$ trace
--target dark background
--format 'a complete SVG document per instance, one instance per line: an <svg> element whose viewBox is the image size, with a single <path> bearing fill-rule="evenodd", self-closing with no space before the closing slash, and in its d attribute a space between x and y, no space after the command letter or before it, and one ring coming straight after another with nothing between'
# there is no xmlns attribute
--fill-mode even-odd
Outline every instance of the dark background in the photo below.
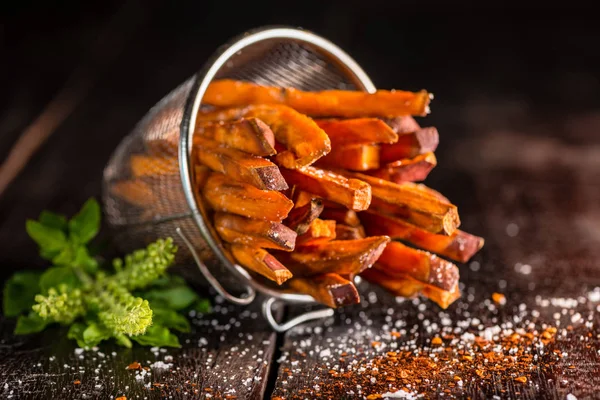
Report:
<svg viewBox="0 0 600 400"><path fill-rule="evenodd" d="M80 103L0 198L0 278L7 277L11 269L43 266L24 230L25 218L35 218L43 208L71 214L90 196L99 196L102 170L114 147L152 105L175 86L193 74L220 44L245 30L268 24L283 24L303 27L322 35L341 46L362 65L378 87L413 90L426 89L436 94L431 114L423 124L438 126L441 136L438 158L441 168L466 154L459 149L465 137L491 137L503 132L526 131L528 135L555 139L574 146L600 142L597 128L600 124L600 92L598 47L600 32L592 10L582 5L540 6L517 3L500 7L482 6L472 8L466 3L376 1L264 2L199 1L193 2L59 2L21 1L4 3L1 7L0 42L0 158L4 159L15 140L61 88L79 80L68 81L74 70L90 85ZM430 176L430 184L436 188L436 169Z"/></svg>

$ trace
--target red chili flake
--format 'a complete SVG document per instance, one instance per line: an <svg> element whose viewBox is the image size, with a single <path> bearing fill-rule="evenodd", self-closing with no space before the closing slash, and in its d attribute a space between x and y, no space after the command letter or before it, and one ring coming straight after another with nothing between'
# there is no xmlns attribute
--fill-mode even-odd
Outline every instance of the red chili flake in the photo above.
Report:
<svg viewBox="0 0 600 400"><path fill-rule="evenodd" d="M82 382L78 379L73 382L75 385L80 385L81 383Z"/></svg>
<svg viewBox="0 0 600 400"><path fill-rule="evenodd" d="M504 305L506 302L506 298L503 294L495 292L492 295L492 300L496 303L500 305Z"/></svg>
<svg viewBox="0 0 600 400"><path fill-rule="evenodd" d="M434 345L441 345L443 342L441 338L439 337L435 337L431 340L431 344Z"/></svg>
<svg viewBox="0 0 600 400"><path fill-rule="evenodd" d="M142 367L140 363L136 361L135 361L128 365L126 369L129 370L138 370L142 369Z"/></svg>
<svg viewBox="0 0 600 400"><path fill-rule="evenodd" d="M127 397L125 396L122 396L115 398L115 400L127 400Z"/></svg>
<svg viewBox="0 0 600 400"><path fill-rule="evenodd" d="M527 381L527 377L523 376L521 376L514 379L514 380L521 383L526 383Z"/></svg>

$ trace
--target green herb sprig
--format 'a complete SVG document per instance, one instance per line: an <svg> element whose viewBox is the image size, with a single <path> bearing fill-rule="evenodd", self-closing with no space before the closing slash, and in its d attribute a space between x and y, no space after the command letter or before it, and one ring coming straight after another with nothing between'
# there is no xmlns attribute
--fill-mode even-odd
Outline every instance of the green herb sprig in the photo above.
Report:
<svg viewBox="0 0 600 400"><path fill-rule="evenodd" d="M145 346L170 347L180 347L178 337L170 331L190 332L190 324L184 314L193 309L201 313L210 313L210 303L196 294L181 277L167 273L167 269L173 264L177 248L171 238L160 239L146 247L124 257L113 260L111 268L102 265L101 259L91 254L89 244L99 232L101 220L101 211L97 201L92 198L86 202L78 213L69 220L64 216L45 211L41 213L37 221L31 220L26 221L26 229L30 237L38 244L41 258L51 261L52 265L43 272L27 271L16 272L6 283L3 297L4 315L8 317L18 317L14 334L29 334L39 332L54 323L69 327L68 338L75 340L80 347L91 348L105 340L114 339L120 346L131 347L133 341Z"/></svg>

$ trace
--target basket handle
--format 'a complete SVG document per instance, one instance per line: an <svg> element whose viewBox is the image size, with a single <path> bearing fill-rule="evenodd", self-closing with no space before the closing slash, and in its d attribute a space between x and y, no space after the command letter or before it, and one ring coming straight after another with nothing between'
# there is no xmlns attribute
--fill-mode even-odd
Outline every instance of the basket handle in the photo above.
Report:
<svg viewBox="0 0 600 400"><path fill-rule="evenodd" d="M304 322L326 318L334 315L334 309L329 308L306 312L281 324L277 322L273 314L273 307L277 299L273 297L270 297L264 301L262 305L262 309L263 315L275 332L284 332Z"/></svg>
<svg viewBox="0 0 600 400"><path fill-rule="evenodd" d="M201 260L192 244L179 227L177 227L176 231L188 248L194 259L200 271L206 279L217 292L227 300L235 304L242 305L248 305L256 298L256 292L251 286L246 286L246 295L243 297L237 297L229 293L212 274L207 267Z"/></svg>

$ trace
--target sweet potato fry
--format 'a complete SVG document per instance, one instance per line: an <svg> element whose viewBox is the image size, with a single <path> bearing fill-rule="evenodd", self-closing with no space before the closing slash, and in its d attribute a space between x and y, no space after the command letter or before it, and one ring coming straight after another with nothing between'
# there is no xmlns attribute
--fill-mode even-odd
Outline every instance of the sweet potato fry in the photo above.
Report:
<svg viewBox="0 0 600 400"><path fill-rule="evenodd" d="M325 207L320 216L321 218L326 219L335 220L337 224L342 224L354 227L360 226L361 222L356 212L354 211L342 208L337 208Z"/></svg>
<svg viewBox="0 0 600 400"><path fill-rule="evenodd" d="M444 290L437 287L425 284L407 275L401 275L393 277L380 270L375 267L363 272L360 276L370 282L379 285L395 295L408 298L413 298L420 294L436 303L443 309L445 309L461 296L458 284L449 290Z"/></svg>
<svg viewBox="0 0 600 400"><path fill-rule="evenodd" d="M200 163L208 167L213 171L222 173L234 180L250 184L260 189L269 190L284 190L288 188L287 184L276 165L264 158L248 154L239 150L224 146L214 141L198 138L194 140L196 145L194 149L195 156Z"/></svg>
<svg viewBox="0 0 600 400"><path fill-rule="evenodd" d="M284 224L295 231L299 235L306 233L310 227L312 222L317 219L323 210L323 204L320 198L314 198L309 201L310 202L300 207L292 209L284 221Z"/></svg>
<svg viewBox="0 0 600 400"><path fill-rule="evenodd" d="M201 138L212 140L238 150L258 156L268 156L276 154L274 134L267 124L257 118L242 119L231 121L205 122L200 122L196 125L194 139L194 145L196 145L196 139Z"/></svg>
<svg viewBox="0 0 600 400"><path fill-rule="evenodd" d="M437 129L432 126L427 128L423 128L411 133L400 134L396 143L390 144L382 144L380 152L380 161L383 163L388 163L403 159L416 157L417 155L435 151L439 143L439 135Z"/></svg>
<svg viewBox="0 0 600 400"><path fill-rule="evenodd" d="M437 160L434 153L430 152L417 156L413 158L400 160L386 165L381 168L371 171L365 172L369 175L393 182L397 183L411 181L409 182L423 181L437 164Z"/></svg>
<svg viewBox="0 0 600 400"><path fill-rule="evenodd" d="M350 209L357 211L368 209L371 199L371 189L368 183L355 179L348 179L341 175L309 166L298 170L282 169L282 173L289 185L295 185L303 190L343 205Z"/></svg>
<svg viewBox="0 0 600 400"><path fill-rule="evenodd" d="M425 285L422 294L427 298L433 301L439 305L443 309L445 309L461 297L461 294L458 283L450 290L444 290L434 286L429 285Z"/></svg>
<svg viewBox="0 0 600 400"><path fill-rule="evenodd" d="M450 203L442 202L431 196L425 194L421 191L414 189L412 185L406 185L390 182L374 177L359 173L344 173L351 178L359 179L371 185L372 197L371 208L405 219L411 223L433 233L451 234L461 224L456 207Z"/></svg>
<svg viewBox="0 0 600 400"><path fill-rule="evenodd" d="M427 195L435 198L442 202L450 203L450 200L448 198L438 191L429 187L424 184L420 183L411 183L405 182L402 184L413 187L416 190L420 191L425 195Z"/></svg>
<svg viewBox="0 0 600 400"><path fill-rule="evenodd" d="M360 297L354 283L341 277L339 274L324 274L307 278L303 278L295 277L289 280L289 287L294 291L312 296L316 301L329 307L334 308L360 303Z"/></svg>
<svg viewBox="0 0 600 400"><path fill-rule="evenodd" d="M297 208L301 207L313 201L314 200L318 199L321 204L325 205L324 200L314 194L302 190L295 186L293 186L294 189L291 197L289 197L293 199L296 209Z"/></svg>
<svg viewBox="0 0 600 400"><path fill-rule="evenodd" d="M145 207L151 207L156 201L156 195L151 185L148 183L140 179L121 181L113 183L110 187L110 193L124 200L133 205L144 208Z"/></svg>
<svg viewBox="0 0 600 400"><path fill-rule="evenodd" d="M292 273L274 257L265 250L260 248L256 248L235 244L230 246L230 250L235 259L244 267L261 275L275 282L280 285L292 277Z"/></svg>
<svg viewBox="0 0 600 400"><path fill-rule="evenodd" d="M459 280L459 271L457 266L452 263L425 251L413 249L398 242L390 242L386 247L379 258L375 267L384 271L390 276L407 275L419 281L429 285L434 286L446 291L450 291L455 287Z"/></svg>
<svg viewBox="0 0 600 400"><path fill-rule="evenodd" d="M290 251L294 250L297 235L295 231L282 224L274 222L261 220L252 219L232 214L217 212L214 217L214 225L221 238L228 243L239 244L255 247L269 248Z"/></svg>
<svg viewBox="0 0 600 400"><path fill-rule="evenodd" d="M293 202L280 192L267 190L261 190L251 185L240 182L233 181L222 174L212 173L208 178L202 192L209 205L216 211L221 211L235 214L251 218L259 219L276 222L280 222L286 217L293 206Z"/></svg>
<svg viewBox="0 0 600 400"><path fill-rule="evenodd" d="M362 213L360 218L364 225L366 232L370 235L387 235L394 239L399 239L410 243L418 247L423 249L451 259L455 261L464 263L471 259L473 255L483 247L484 243L484 239L457 229L451 236L433 234L411 224L401 219L383 215L377 213L370 210Z"/></svg>
<svg viewBox="0 0 600 400"><path fill-rule="evenodd" d="M354 119L326 119L316 120L317 125L326 132L330 139L333 149L339 146L344 146L356 144L394 143L398 140L398 136L389 125L380 119L374 118L358 118Z"/></svg>
<svg viewBox="0 0 600 400"><path fill-rule="evenodd" d="M354 171L365 171L380 168L380 152L379 145L375 144L361 144L357 145L344 145L332 148L330 153L318 160L314 165L326 168L330 167L337 168L342 168Z"/></svg>
<svg viewBox="0 0 600 400"><path fill-rule="evenodd" d="M366 237L364 229L361 225L355 226L351 226L343 224L336 224L336 239L341 240L351 240L364 238Z"/></svg>
<svg viewBox="0 0 600 400"><path fill-rule="evenodd" d="M228 80L220 80L212 82L206 91L203 101L207 104L220 107L234 107L249 104L285 104L303 113L314 116L366 117L385 117L407 115L427 115L429 111L429 103L432 96L424 90L416 93L403 91L393 91L379 90L373 94L357 91L330 90L318 92L306 92L291 88L283 88L267 87L247 82Z"/></svg>
<svg viewBox="0 0 600 400"><path fill-rule="evenodd" d="M336 222L333 220L324 220L317 218L310 225L309 229L303 234L298 236L296 242L297 247L301 246L314 245L336 239Z"/></svg>
<svg viewBox="0 0 600 400"><path fill-rule="evenodd" d="M297 276L306 276L324 273L357 274L372 266L377 260L390 240L387 236L376 236L354 240L335 240L306 246L298 247L293 253L286 253L278 252L275 256L282 262Z"/></svg>
<svg viewBox="0 0 600 400"><path fill-rule="evenodd" d="M130 166L132 174L135 177L166 175L174 175L179 174L179 163L177 158L173 157L167 157L151 156L140 154L133 154L130 159Z"/></svg>
<svg viewBox="0 0 600 400"><path fill-rule="evenodd" d="M413 279L406 275L402 277L392 277L381 270L374 267L366 270L360 274L360 277L372 283L382 287L397 296L408 298L413 298L419 295L424 288L424 284Z"/></svg>
<svg viewBox="0 0 600 400"><path fill-rule="evenodd" d="M252 105L241 108L235 108L204 113L199 113L197 117L199 124L207 121L232 120L243 118L258 118L269 126L275 136L275 140L287 148L275 156L275 160L278 164L291 169L309 165L328 153L331 149L329 137L313 120L289 107L281 105Z"/></svg>
<svg viewBox="0 0 600 400"><path fill-rule="evenodd" d="M411 133L416 131L420 129L421 127L413 117L409 115L405 115L407 116L402 116L382 119L395 133L400 134Z"/></svg>

